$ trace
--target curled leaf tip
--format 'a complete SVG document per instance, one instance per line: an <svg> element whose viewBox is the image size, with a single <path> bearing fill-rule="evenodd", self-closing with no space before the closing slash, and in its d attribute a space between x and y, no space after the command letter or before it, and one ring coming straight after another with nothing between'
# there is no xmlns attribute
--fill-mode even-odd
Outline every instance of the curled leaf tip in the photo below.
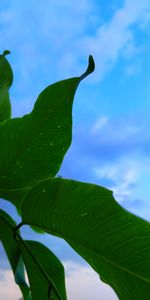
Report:
<svg viewBox="0 0 150 300"><path fill-rule="evenodd" d="M11 53L9 50L4 50L3 52L3 56L5 56Z"/></svg>
<svg viewBox="0 0 150 300"><path fill-rule="evenodd" d="M94 59L92 55L89 55L89 63L88 68L90 73L92 73L95 69L95 64Z"/></svg>
<svg viewBox="0 0 150 300"><path fill-rule="evenodd" d="M80 79L82 80L83 79L93 72L95 69L95 63L92 55L89 55L88 64L88 66L85 72L81 75Z"/></svg>

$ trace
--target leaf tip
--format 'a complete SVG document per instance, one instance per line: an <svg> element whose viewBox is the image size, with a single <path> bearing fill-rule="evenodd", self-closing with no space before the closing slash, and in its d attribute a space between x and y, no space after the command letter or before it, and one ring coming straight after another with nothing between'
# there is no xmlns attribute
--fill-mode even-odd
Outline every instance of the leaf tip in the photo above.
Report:
<svg viewBox="0 0 150 300"><path fill-rule="evenodd" d="M88 62L88 66L85 72L81 75L80 80L84 79L86 77L92 73L95 69L95 63L92 55L89 55Z"/></svg>
<svg viewBox="0 0 150 300"><path fill-rule="evenodd" d="M5 56L11 53L9 50L4 50L2 55Z"/></svg>
<svg viewBox="0 0 150 300"><path fill-rule="evenodd" d="M92 73L95 69L95 64L94 59L92 55L89 55L89 63L88 68L90 73Z"/></svg>

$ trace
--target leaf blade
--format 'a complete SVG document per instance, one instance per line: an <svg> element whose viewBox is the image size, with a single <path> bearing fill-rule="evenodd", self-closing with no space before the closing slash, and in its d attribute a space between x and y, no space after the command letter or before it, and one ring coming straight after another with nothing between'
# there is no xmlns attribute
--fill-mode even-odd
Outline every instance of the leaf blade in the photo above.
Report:
<svg viewBox="0 0 150 300"><path fill-rule="evenodd" d="M10 118L11 116L11 105L9 97L9 89L12 84L13 80L13 73L10 65L8 61L4 56L10 53L8 50L5 50L1 56L0 54L0 122L1 122Z"/></svg>
<svg viewBox="0 0 150 300"><path fill-rule="evenodd" d="M22 214L23 222L32 225L39 226L44 230L50 233L65 239L94 269L104 280L112 286L121 300L142 299L146 300L150 293L150 257L149 253L150 245L150 224L126 211L116 202L112 196L112 192L95 185L78 182L72 180L58 179L51 179L39 184L32 189L26 197L22 207Z"/></svg>
<svg viewBox="0 0 150 300"><path fill-rule="evenodd" d="M0 124L0 196L3 198L13 202L14 204L18 205L25 194L31 187L40 181L47 178L54 177L57 173L63 160L65 154L70 146L72 139L72 108L74 96L77 88L81 80L91 73L94 69L94 62L92 57L90 56L89 61L89 65L85 73L81 76L61 81L46 88L39 96L31 113L21 118L12 119Z"/></svg>

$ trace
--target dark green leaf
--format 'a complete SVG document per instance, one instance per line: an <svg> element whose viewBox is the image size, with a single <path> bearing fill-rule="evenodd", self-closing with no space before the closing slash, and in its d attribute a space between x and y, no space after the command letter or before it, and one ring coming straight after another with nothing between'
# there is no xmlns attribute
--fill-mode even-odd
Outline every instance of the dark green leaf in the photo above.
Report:
<svg viewBox="0 0 150 300"><path fill-rule="evenodd" d="M33 110L30 114L20 118L9 120L0 124L0 197L11 201L19 206L21 200L29 189L34 185L40 181L55 176L60 168L63 158L71 143L72 137L72 105L75 92L80 81L94 70L94 62L91 56L89 58L89 65L86 72L81 76L58 82L46 88L39 96L36 102Z"/></svg>
<svg viewBox="0 0 150 300"><path fill-rule="evenodd" d="M13 81L13 73L10 65L5 56L6 55L10 53L8 50L5 50L3 54L1 55L0 56L0 122L1 122L10 118L11 114L11 106L9 97L9 93L8 91Z"/></svg>
<svg viewBox="0 0 150 300"><path fill-rule="evenodd" d="M8 61L5 56L11 53L9 52L11 51L5 50L1 56L0 54L0 87L3 86L7 86L8 88L12 85L13 79L13 74L12 69Z"/></svg>
<svg viewBox="0 0 150 300"><path fill-rule="evenodd" d="M25 243L20 240L19 242L22 253L23 258L25 263L28 275L31 288L32 296L32 300L44 300L48 299L53 300L66 300L66 292L65 288L64 269L61 263L53 253L46 247L38 242L32 241L25 241ZM49 293L49 298L47 297Z"/></svg>
<svg viewBox="0 0 150 300"><path fill-rule="evenodd" d="M50 233L63 238L85 259L102 278L106 282L115 290L120 300L145 300L150 299L150 224L123 209L114 199L111 191L96 185L83 183L71 180L57 178L45 181L35 186L26 196L22 208L22 213L23 223L37 226Z"/></svg>
<svg viewBox="0 0 150 300"><path fill-rule="evenodd" d="M1 122L10 118L11 114L11 106L9 96L8 88L6 86L2 86L1 88L0 86L0 122Z"/></svg>
<svg viewBox="0 0 150 300"><path fill-rule="evenodd" d="M22 260L21 255L20 249L17 242L14 238L14 227L16 226L15 222L11 219L9 215L7 214L2 210L0 210L0 240L2 243L6 252L9 261L13 271L14 275L15 281L19 286L24 297L24 300L30 300L30 290L28 286L25 281L24 272L24 265Z"/></svg>

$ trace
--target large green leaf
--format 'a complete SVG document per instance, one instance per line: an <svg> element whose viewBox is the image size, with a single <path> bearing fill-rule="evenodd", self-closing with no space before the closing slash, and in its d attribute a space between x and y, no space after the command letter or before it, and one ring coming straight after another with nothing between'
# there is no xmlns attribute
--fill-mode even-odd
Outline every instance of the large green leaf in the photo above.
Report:
<svg viewBox="0 0 150 300"><path fill-rule="evenodd" d="M90 55L87 71L81 76L58 82L47 87L39 96L31 113L21 118L16 118L0 123L0 197L12 201L14 204L19 205L21 200L28 190L39 181L55 176L59 169L65 154L71 144L72 136L72 105L75 92L80 81L94 70L94 62L92 57Z"/></svg>
<svg viewBox="0 0 150 300"><path fill-rule="evenodd" d="M67 300L66 296L64 270L63 266L54 254L46 247L38 242L32 241L26 241L24 242L20 241L20 247L22 251L22 255L25 263L28 275L31 288L32 296L32 300L42 300L46 299L55 300Z"/></svg>
<svg viewBox="0 0 150 300"><path fill-rule="evenodd" d="M13 271L14 275L15 281L19 286L24 297L24 300L30 300L30 290L27 284L26 283L24 273L24 266L21 255L20 249L17 242L14 237L14 227L16 226L15 222L11 219L9 215L7 214L2 210L0 210L0 240L2 243L6 252L9 261Z"/></svg>
<svg viewBox="0 0 150 300"><path fill-rule="evenodd" d="M10 118L11 114L11 105L9 97L9 89L12 84L13 80L13 73L10 65L5 56L6 55L10 53L8 50L5 50L3 54L1 55L0 56L0 122L1 122Z"/></svg>
<svg viewBox="0 0 150 300"><path fill-rule="evenodd" d="M43 181L32 189L26 196L22 206L22 213L23 223L38 226L49 233L63 238L86 260L101 277L104 281L111 285L117 294L120 300L145 300L150 299L150 224L142 219L124 210L114 199L111 191L96 185L78 182L76 181L56 178L49 180Z"/></svg>

